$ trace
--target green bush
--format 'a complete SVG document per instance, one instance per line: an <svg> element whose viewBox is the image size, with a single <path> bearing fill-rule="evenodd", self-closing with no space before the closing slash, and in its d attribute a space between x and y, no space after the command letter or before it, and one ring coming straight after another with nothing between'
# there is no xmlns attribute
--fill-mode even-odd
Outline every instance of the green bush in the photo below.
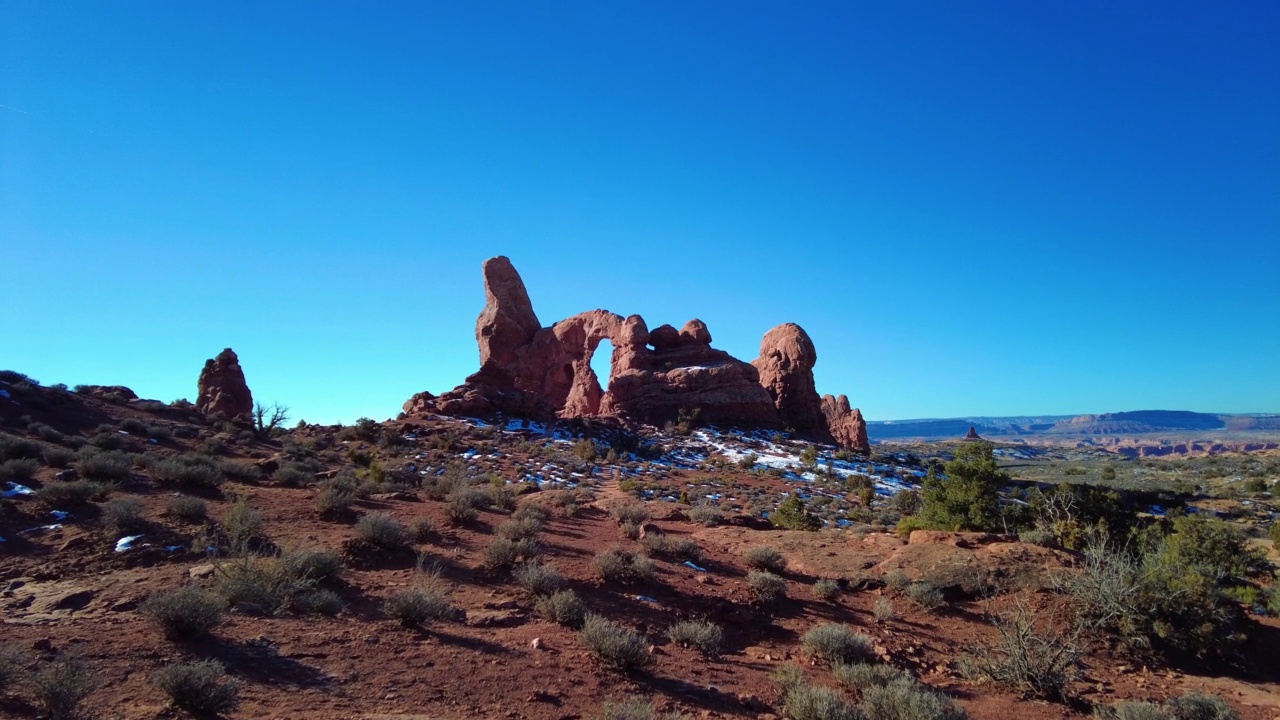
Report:
<svg viewBox="0 0 1280 720"><path fill-rule="evenodd" d="M585 617L580 636L584 644L596 659L607 668L620 671L629 671L648 665L650 658L647 643L641 636L611 622L599 615L589 614Z"/></svg>
<svg viewBox="0 0 1280 720"><path fill-rule="evenodd" d="M668 637L671 642L686 648L690 647L695 648L703 655L709 657L719 656L721 644L723 640L723 629L718 625L708 621L682 621L671 626L668 630Z"/></svg>
<svg viewBox="0 0 1280 720"><path fill-rule="evenodd" d="M405 548L409 546L411 539L409 531L405 525L388 514L379 512L371 512L361 516L355 527L357 537L370 544L385 550L396 550Z"/></svg>
<svg viewBox="0 0 1280 720"><path fill-rule="evenodd" d="M827 664L849 664L874 662L878 659L874 651L874 644L866 634L856 633L847 625L834 623L823 623L812 628L802 636L802 646L812 659Z"/></svg>
<svg viewBox="0 0 1280 720"><path fill-rule="evenodd" d="M152 462L149 468L150 477L158 484L213 489L219 488L224 481L222 470L213 459L197 454L186 454Z"/></svg>
<svg viewBox="0 0 1280 720"><path fill-rule="evenodd" d="M945 467L946 478L941 478L931 467L923 482L922 507L918 514L905 520L899 529L972 530L1002 530L999 492L1010 480L1009 476L998 468L994 456L994 446L986 442L975 442L961 446Z"/></svg>
<svg viewBox="0 0 1280 720"><path fill-rule="evenodd" d="M172 590L159 592L151 596L139 606L139 611L160 628L168 639L181 642L196 640L205 636L221 622L226 608L226 602L217 595L194 585L188 585Z"/></svg>
<svg viewBox="0 0 1280 720"><path fill-rule="evenodd" d="M296 463L284 463L278 467L272 476L272 484L281 487L300 487L309 483L315 478L314 472L306 466Z"/></svg>
<svg viewBox="0 0 1280 720"><path fill-rule="evenodd" d="M344 603L340 595L330 590L324 589L305 590L297 594L293 600L293 606L297 611L308 614L319 614L329 616L337 615L344 608Z"/></svg>
<svg viewBox="0 0 1280 720"><path fill-rule="evenodd" d="M290 575L278 560L245 555L218 566L214 590L229 603L252 607L264 614L273 614L285 608L292 600L295 594L306 587L306 583Z"/></svg>
<svg viewBox="0 0 1280 720"><path fill-rule="evenodd" d="M611 582L650 582L656 577L656 568L650 559L642 555L628 551L619 546L614 546L597 554L593 562L595 569L602 579Z"/></svg>
<svg viewBox="0 0 1280 720"><path fill-rule="evenodd" d="M573 590L561 590L549 596L540 599L537 603L535 608L542 617L548 620L570 628L580 628L587 613L585 606Z"/></svg>
<svg viewBox="0 0 1280 720"><path fill-rule="evenodd" d="M883 686L904 676L904 672L888 664L877 664L862 662L852 664L838 663L832 666L834 676L838 683L860 697L868 688Z"/></svg>
<svg viewBox="0 0 1280 720"><path fill-rule="evenodd" d="M712 505L704 504L699 504L691 506L687 512L689 519L693 522L706 527L713 527L719 525L724 520L724 513L718 508Z"/></svg>
<svg viewBox="0 0 1280 720"><path fill-rule="evenodd" d="M787 565L785 558L774 548L766 546L750 548L743 556L746 563L751 568L778 574L785 572Z"/></svg>
<svg viewBox="0 0 1280 720"><path fill-rule="evenodd" d="M410 527L410 533L416 543L425 543L430 541L435 538L439 533L439 529L435 521L427 517L416 518Z"/></svg>
<svg viewBox="0 0 1280 720"><path fill-rule="evenodd" d="M108 491L106 486L100 483L86 480L62 481L47 483L36 491L36 495L42 502L51 507L79 506L88 504L91 500L103 498Z"/></svg>
<svg viewBox="0 0 1280 720"><path fill-rule="evenodd" d="M615 520L621 525L629 524L634 525L639 525L649 520L650 516L648 507L639 503L631 503L629 504L621 505L614 508L612 514Z"/></svg>
<svg viewBox="0 0 1280 720"><path fill-rule="evenodd" d="M227 510L223 524L231 550L235 554L240 555L247 554L254 544L260 542L263 538L263 515L261 511L251 506L247 498L240 498Z"/></svg>
<svg viewBox="0 0 1280 720"><path fill-rule="evenodd" d="M784 579L767 571L753 571L748 574L747 580L760 602L771 603L786 597L786 583Z"/></svg>
<svg viewBox="0 0 1280 720"><path fill-rule="evenodd" d="M226 678L224 666L213 660L196 660L198 661L168 663L152 676L152 683L168 696L172 705L198 715L221 715L233 710L239 705L239 682L233 678Z"/></svg>
<svg viewBox="0 0 1280 720"><path fill-rule="evenodd" d="M118 534L138 529L145 524L143 516L144 508L141 502L134 497L117 499L106 502L102 508L102 519L104 526L113 532Z"/></svg>
<svg viewBox="0 0 1280 720"><path fill-rule="evenodd" d="M639 540L642 547L649 554L696 562L701 559L701 551L696 542L687 538L673 538L662 533L649 533Z"/></svg>
<svg viewBox="0 0 1280 720"><path fill-rule="evenodd" d="M39 443L6 433L0 433L0 461L19 459L36 459L42 456L42 447Z"/></svg>
<svg viewBox="0 0 1280 720"><path fill-rule="evenodd" d="M873 617L876 623L882 624L892 619L895 615L894 607L891 601L885 597L878 598L872 609Z"/></svg>
<svg viewBox="0 0 1280 720"><path fill-rule="evenodd" d="M320 484L317 496L317 507L323 517L337 517L347 513L355 498L354 488L331 480Z"/></svg>
<svg viewBox="0 0 1280 720"><path fill-rule="evenodd" d="M522 518L514 518L498 527L496 533L498 537L513 540L517 540L535 537L542 529L544 524L533 517L524 517Z"/></svg>
<svg viewBox="0 0 1280 720"><path fill-rule="evenodd" d="M814 531L821 529L823 523L821 518L807 510L803 501L797 497L792 496L780 504L777 509L770 517L771 522L776 526L784 529Z"/></svg>
<svg viewBox="0 0 1280 720"><path fill-rule="evenodd" d="M1193 692L1167 701L1163 706L1154 703L1138 701L1123 701L1110 708L1095 707L1094 716L1100 720L1238 720L1239 716L1230 706L1217 696L1205 695Z"/></svg>
<svg viewBox="0 0 1280 720"><path fill-rule="evenodd" d="M28 482L41 465L37 460L29 458L20 458L0 462L0 484L7 481L22 484Z"/></svg>
<svg viewBox="0 0 1280 720"><path fill-rule="evenodd" d="M9 688L14 686L23 675L25 666L29 660L26 654L18 645L7 644L0 646L0 695L4 694Z"/></svg>
<svg viewBox="0 0 1280 720"><path fill-rule="evenodd" d="M930 582L924 581L916 581L907 586L906 594L917 606L926 611L932 611L942 607L945 603L942 591Z"/></svg>
<svg viewBox="0 0 1280 720"><path fill-rule="evenodd" d="M342 565L341 557L336 551L325 548L296 548L285 551L274 561L286 576L300 583L309 584L333 584L340 580Z"/></svg>
<svg viewBox="0 0 1280 720"><path fill-rule="evenodd" d="M128 455L118 452L80 452L74 465L77 475L81 478L89 481L105 483L120 483L129 479L132 463Z"/></svg>
<svg viewBox="0 0 1280 720"><path fill-rule="evenodd" d="M53 468L66 468L75 458L75 453L72 449L50 446L44 449L42 453L42 458L47 466Z"/></svg>
<svg viewBox="0 0 1280 720"><path fill-rule="evenodd" d="M488 569L493 570L509 567L522 560L526 562L533 560L538 556L541 550L540 546L534 538L527 538L513 540L502 537L494 537L484 549L483 565Z"/></svg>

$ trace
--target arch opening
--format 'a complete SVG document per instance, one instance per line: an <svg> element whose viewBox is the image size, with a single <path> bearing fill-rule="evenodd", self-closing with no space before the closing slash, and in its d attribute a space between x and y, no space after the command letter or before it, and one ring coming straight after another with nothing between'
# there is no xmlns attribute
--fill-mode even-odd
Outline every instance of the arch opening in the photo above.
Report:
<svg viewBox="0 0 1280 720"><path fill-rule="evenodd" d="M590 360L590 365L598 380L603 392L607 392L609 379L612 373L612 366L614 351L613 343L607 338L603 338L594 351Z"/></svg>

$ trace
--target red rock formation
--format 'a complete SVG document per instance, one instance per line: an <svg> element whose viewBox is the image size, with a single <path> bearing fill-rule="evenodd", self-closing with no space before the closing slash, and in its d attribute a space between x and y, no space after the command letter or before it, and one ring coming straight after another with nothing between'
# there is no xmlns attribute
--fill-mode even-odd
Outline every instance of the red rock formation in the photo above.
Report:
<svg viewBox="0 0 1280 720"><path fill-rule="evenodd" d="M860 413L834 405L831 423L814 388L812 369L817 357L811 341L798 325L781 325L765 336L760 360L748 364L710 346L712 336L704 322L693 318L679 331L667 324L649 331L643 318L595 310L570 317L547 328L540 327L522 280L506 258L497 256L484 264L486 304L476 324L482 367L459 387L438 397L420 392L404 404L405 413L481 416L497 413L534 417L562 417L613 416L657 425L697 410L703 422L775 428L789 426L818 439L831 440L833 426L844 443L865 450L866 434ZM604 388L591 367L591 359L604 338L613 344L611 373Z"/></svg>
<svg viewBox="0 0 1280 720"><path fill-rule="evenodd" d="M253 400L237 356L231 349L227 347L216 358L207 360L198 380L198 397L195 408L205 415L224 414L229 418L250 418L253 408Z"/></svg>
<svg viewBox="0 0 1280 720"><path fill-rule="evenodd" d="M809 433L824 427L825 421L820 398L816 390L812 370L817 361L816 349L806 332L794 323L785 323L770 330L762 339L759 358L752 363L758 371L761 383L773 399L776 409L787 425L801 432Z"/></svg>
<svg viewBox="0 0 1280 720"><path fill-rule="evenodd" d="M870 446L866 424L859 409L852 409L846 395L835 396L824 395L821 401L822 411L833 439L840 445L864 453L870 453Z"/></svg>
<svg viewBox="0 0 1280 720"><path fill-rule="evenodd" d="M976 430L976 426L971 426L967 433L962 440L971 441L977 441L982 439Z"/></svg>

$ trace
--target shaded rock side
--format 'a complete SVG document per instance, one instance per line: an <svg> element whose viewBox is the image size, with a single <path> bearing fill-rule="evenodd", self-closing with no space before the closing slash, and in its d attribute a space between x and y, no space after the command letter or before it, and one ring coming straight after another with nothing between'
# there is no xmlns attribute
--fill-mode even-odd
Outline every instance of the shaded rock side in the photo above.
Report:
<svg viewBox="0 0 1280 720"><path fill-rule="evenodd" d="M823 395L821 403L822 410L826 420L828 430L835 442L842 446L850 448L862 453L870 453L870 446L866 424L859 409L851 407L847 396Z"/></svg>
<svg viewBox="0 0 1280 720"><path fill-rule="evenodd" d="M477 321L476 337L479 348L481 367L491 362L501 367L514 361L517 349L529 343L541 328L522 279L506 256L498 256L485 261L482 266L485 288L486 304Z"/></svg>
<svg viewBox="0 0 1280 720"><path fill-rule="evenodd" d="M196 404L197 410L206 415L223 414L227 417L235 419L240 418L247 419L251 416L253 408L253 399L236 354L232 349L227 348L214 358L207 360L198 380L198 396Z"/></svg>
<svg viewBox="0 0 1280 720"><path fill-rule="evenodd" d="M758 371L761 384L772 398L777 411L786 425L804 433L825 430L826 422L820 398L815 388L813 369L817 361L816 349L806 332L797 324L785 323L770 330L762 339L759 356L752 364Z"/></svg>

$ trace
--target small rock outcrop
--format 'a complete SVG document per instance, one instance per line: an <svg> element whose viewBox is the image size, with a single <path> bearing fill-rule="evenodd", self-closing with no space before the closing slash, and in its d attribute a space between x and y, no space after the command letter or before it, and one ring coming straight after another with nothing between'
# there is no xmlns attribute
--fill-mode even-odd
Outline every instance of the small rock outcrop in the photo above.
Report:
<svg viewBox="0 0 1280 720"><path fill-rule="evenodd" d="M238 419L246 419L251 416L253 408L253 400L237 356L233 350L227 348L214 358L207 360L198 380L198 396L195 409L206 415L224 414L227 418Z"/></svg>
<svg viewBox="0 0 1280 720"><path fill-rule="evenodd" d="M696 413L701 422L781 429L788 426L813 439L834 440L864 452L869 449L861 413L850 409L847 398L831 399L831 409L815 390L812 370L818 356L811 340L799 325L785 324L771 330L762 341L760 358L749 364L711 346L712 336L705 322L692 318L679 330L668 324L650 330L640 315L623 316L604 310L591 310L541 328L521 277L506 257L494 257L483 264L486 302L475 327L482 366L459 387L438 396L423 391L404 403L404 413L485 416L501 413L521 417L549 418L614 417L657 425ZM603 385L591 366L592 356L605 338L613 345L610 376Z"/></svg>
<svg viewBox="0 0 1280 720"><path fill-rule="evenodd" d="M977 441L982 439L980 435L977 432L975 426L971 426L968 431L962 440L969 441Z"/></svg>

